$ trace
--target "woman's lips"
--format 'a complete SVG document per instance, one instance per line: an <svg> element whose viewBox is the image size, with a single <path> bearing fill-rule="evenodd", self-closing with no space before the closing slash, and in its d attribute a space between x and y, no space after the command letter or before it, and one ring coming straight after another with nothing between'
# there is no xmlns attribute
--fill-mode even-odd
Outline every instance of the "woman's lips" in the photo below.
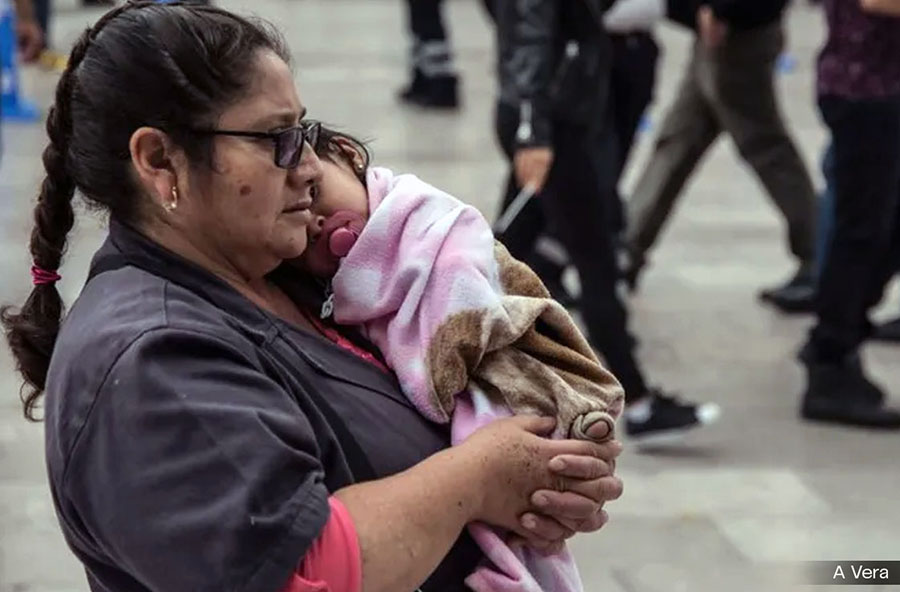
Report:
<svg viewBox="0 0 900 592"><path fill-rule="evenodd" d="M304 211L309 211L312 205L312 199L304 199L293 204L289 206L282 211L285 213L294 213Z"/></svg>

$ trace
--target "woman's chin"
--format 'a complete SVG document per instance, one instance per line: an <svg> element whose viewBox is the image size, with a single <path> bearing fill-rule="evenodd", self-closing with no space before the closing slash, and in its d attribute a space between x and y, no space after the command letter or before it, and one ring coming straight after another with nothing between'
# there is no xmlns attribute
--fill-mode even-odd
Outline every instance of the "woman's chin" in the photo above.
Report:
<svg viewBox="0 0 900 592"><path fill-rule="evenodd" d="M299 231L295 230L290 237L283 242L278 254L281 259L285 261L291 261L299 259L306 251L309 245L309 238L305 227Z"/></svg>

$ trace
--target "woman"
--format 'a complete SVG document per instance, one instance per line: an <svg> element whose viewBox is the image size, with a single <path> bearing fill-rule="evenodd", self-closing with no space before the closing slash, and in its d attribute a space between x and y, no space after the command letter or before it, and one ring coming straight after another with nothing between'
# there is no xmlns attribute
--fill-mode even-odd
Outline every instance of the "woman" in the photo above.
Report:
<svg viewBox="0 0 900 592"><path fill-rule="evenodd" d="M828 22L828 36L818 62L819 107L832 136L834 207L831 236L819 279L816 324L801 354L808 377L800 414L808 420L900 430L900 411L885 405L886 394L865 375L858 349L873 333L868 312L881 300L886 286L895 273L900 256L900 0L825 0L823 4Z"/></svg>
<svg viewBox="0 0 900 592"><path fill-rule="evenodd" d="M542 439L553 423L537 418L500 421L448 451L449 433L421 418L402 396L394 378L367 361L364 341L333 329L318 334L299 295L310 286L298 281L289 288L271 281L273 271L306 249L311 189L321 175L321 165L310 147L318 127L305 123L282 41L268 27L215 8L142 2L115 9L82 35L60 80L47 125L50 142L43 157L47 175L39 194L31 243L35 289L20 312L4 311L3 321L21 372L32 390L24 402L30 418L42 393L46 394L47 461L56 509L67 541L84 564L92 590L240 590L456 590L480 558L471 541L460 533L470 520L512 529L540 549L552 549L575 531L596 531L606 519L601 504L620 495L621 483L610 473L619 447ZM60 328L61 301L54 284L74 216L71 201L76 188L95 206L110 213L110 236L93 261L90 279Z"/></svg>

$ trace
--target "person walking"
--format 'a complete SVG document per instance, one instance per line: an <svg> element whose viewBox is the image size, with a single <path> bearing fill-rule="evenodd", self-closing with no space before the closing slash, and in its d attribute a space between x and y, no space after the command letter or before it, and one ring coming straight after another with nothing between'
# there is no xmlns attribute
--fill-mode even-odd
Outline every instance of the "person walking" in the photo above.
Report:
<svg viewBox="0 0 900 592"><path fill-rule="evenodd" d="M789 247L797 261L797 269L792 279L782 286L760 292L761 299L770 300L815 291L816 196L811 179L781 117L774 82L775 64L783 48L782 13L788 0L711 0L697 8L695 2L672 0L669 6L671 18L696 30L697 36L692 55L675 101L662 123L653 153L627 205L626 243L630 259L625 276L631 290L636 289L639 275L644 269L648 252L656 241L687 181L708 149L724 131L732 138L742 159L752 167L787 223Z"/></svg>
<svg viewBox="0 0 900 592"><path fill-rule="evenodd" d="M610 3L603 0L584 0L562 3L551 0L501 0L495 4L498 39L500 90L496 115L498 139L512 167L502 214L496 225L500 239L516 259L528 260L541 233L553 234L561 240L581 278L583 317L589 339L624 387L626 395L625 426L630 438L643 440L680 433L713 421L718 413L716 405L685 402L649 386L634 354L635 341L628 331L628 313L617 293L618 274L612 218L615 206L616 139L609 99L609 84L613 49L602 18Z"/></svg>
<svg viewBox="0 0 900 592"><path fill-rule="evenodd" d="M399 93L399 99L403 102L421 107L443 109L454 109L459 106L458 85L459 80L454 63L451 43L448 36L442 13L442 0L407 0L407 13L411 39L410 56L411 75L410 82Z"/></svg>
<svg viewBox="0 0 900 592"><path fill-rule="evenodd" d="M807 386L802 399L801 416L809 420L881 428L900 429L900 411L884 406L885 392L865 375L858 348L873 334L868 313L882 298L886 284L896 273L900 259L900 0L822 0L828 23L828 36L818 62L818 90L820 110L833 139L834 221L821 275L817 303L817 321L799 355L807 373Z"/></svg>

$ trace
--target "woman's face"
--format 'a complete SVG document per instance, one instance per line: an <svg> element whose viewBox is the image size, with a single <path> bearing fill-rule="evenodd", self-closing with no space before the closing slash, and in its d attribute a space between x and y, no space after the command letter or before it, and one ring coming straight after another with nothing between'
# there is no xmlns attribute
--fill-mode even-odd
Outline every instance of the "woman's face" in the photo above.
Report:
<svg viewBox="0 0 900 592"><path fill-rule="evenodd" d="M188 172L188 196L180 201L176 212L182 232L186 232L195 245L221 259L247 279L256 279L271 271L284 260L298 257L306 249L308 226L311 222L312 188L321 178L322 165L312 149L306 145L300 164L290 171L275 165L275 146L272 140L230 136L215 136L211 171ZM215 127L220 130L263 132L273 132L298 124L305 112L297 94L292 74L286 63L271 51L260 51L255 66L253 80L244 96L224 111Z"/></svg>

